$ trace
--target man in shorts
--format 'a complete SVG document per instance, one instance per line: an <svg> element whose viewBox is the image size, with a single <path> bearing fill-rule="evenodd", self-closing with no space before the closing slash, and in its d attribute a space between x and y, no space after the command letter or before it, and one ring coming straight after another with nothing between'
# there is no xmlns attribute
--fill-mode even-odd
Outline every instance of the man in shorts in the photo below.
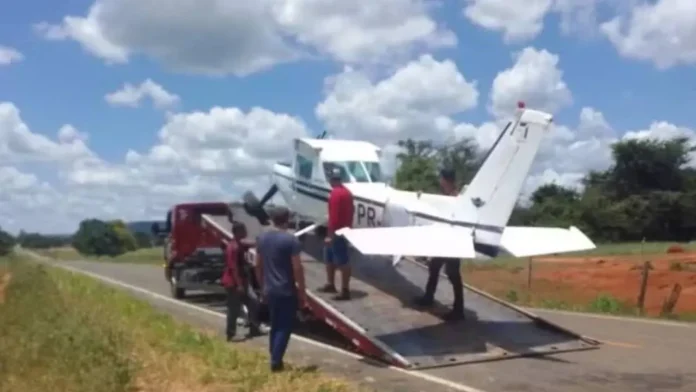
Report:
<svg viewBox="0 0 696 392"><path fill-rule="evenodd" d="M329 174L332 190L329 195L328 206L328 220L327 235L325 239L325 258L327 278L327 283L318 290L325 293L337 293L335 282L336 269L341 272L341 292L333 299L338 300L350 300L351 296L349 286L351 274L348 243L344 236L336 235L336 231L346 227L352 227L354 209L353 194L342 184L342 171L335 166Z"/></svg>

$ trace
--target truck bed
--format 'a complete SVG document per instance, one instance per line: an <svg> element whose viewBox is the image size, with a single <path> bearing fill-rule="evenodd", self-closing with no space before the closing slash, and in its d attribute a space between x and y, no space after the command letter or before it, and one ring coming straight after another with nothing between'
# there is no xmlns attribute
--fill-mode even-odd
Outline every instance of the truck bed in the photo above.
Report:
<svg viewBox="0 0 696 392"><path fill-rule="evenodd" d="M331 313L344 320L368 340L409 368L425 368L515 357L525 355L538 355L595 348L597 343L554 325L536 316L469 286L465 288L466 321L445 324L440 317L453 301L451 285L443 275L436 292L437 305L431 309L413 308L409 303L422 294L427 276L427 267L415 261L406 260L393 267L389 259L364 256L353 250L351 260L353 271L351 286L353 299L349 301L334 301L331 294L321 294L315 290L325 283L325 269L320 257L323 244L320 239L308 234L303 241L303 257L307 288L313 298L317 299L326 312ZM251 239L265 229L240 207L235 213L235 219L246 224ZM230 224L219 218L216 223L224 227Z"/></svg>

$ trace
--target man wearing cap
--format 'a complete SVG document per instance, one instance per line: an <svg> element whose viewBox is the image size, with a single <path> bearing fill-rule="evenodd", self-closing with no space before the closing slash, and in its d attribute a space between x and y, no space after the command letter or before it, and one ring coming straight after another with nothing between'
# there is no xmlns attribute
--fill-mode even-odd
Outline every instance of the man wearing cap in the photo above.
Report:
<svg viewBox="0 0 696 392"><path fill-rule="evenodd" d="M441 270L444 264L446 274L453 288L454 294L453 310L444 316L445 320L452 321L464 319L463 284L461 274L461 260L457 258L446 258L436 257L431 260L429 264L429 273L424 295L416 299L416 303L421 306L432 306L434 302L434 296ZM455 171L449 168L445 168L440 171L440 185L442 193L453 197L457 195L457 191L455 181Z"/></svg>
<svg viewBox="0 0 696 392"><path fill-rule="evenodd" d="M336 235L336 231L346 227L352 227L354 213L353 194L342 184L342 172L339 167L334 167L329 174L330 183L332 187L328 202L328 220L325 255L327 283L318 291L328 293L336 293L335 276L337 268L341 274L341 292L333 299L338 300L347 300L351 298L349 286L351 274L348 243L343 236Z"/></svg>

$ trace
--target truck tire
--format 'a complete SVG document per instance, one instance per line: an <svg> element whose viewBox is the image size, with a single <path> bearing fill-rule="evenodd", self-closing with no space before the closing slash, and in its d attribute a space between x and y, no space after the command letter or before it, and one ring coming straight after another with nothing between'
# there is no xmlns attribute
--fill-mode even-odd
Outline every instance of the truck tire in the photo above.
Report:
<svg viewBox="0 0 696 392"><path fill-rule="evenodd" d="M170 285L170 289L172 297L176 299L184 299L186 295L186 293L185 289L178 287L177 284L179 272L175 270L170 273L170 277L171 276L169 281Z"/></svg>
<svg viewBox="0 0 696 392"><path fill-rule="evenodd" d="M264 226L269 224L269 218L268 214L264 209L259 200L251 191L246 191L243 196L243 205L246 213L254 217Z"/></svg>

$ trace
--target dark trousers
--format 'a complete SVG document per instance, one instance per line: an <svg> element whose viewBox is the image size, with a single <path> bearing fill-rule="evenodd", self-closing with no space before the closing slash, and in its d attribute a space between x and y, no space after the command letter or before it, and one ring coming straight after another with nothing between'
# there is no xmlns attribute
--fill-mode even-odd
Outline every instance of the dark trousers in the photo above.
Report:
<svg viewBox="0 0 696 392"><path fill-rule="evenodd" d="M247 314L251 332L259 332L260 326L258 319L258 306L257 301L250 297L247 286L241 293L236 287L226 288L227 294L227 299L226 303L227 307L227 316L226 333L227 337L233 337L236 333L236 321L240 314L243 304L247 309Z"/></svg>
<svg viewBox="0 0 696 392"><path fill-rule="evenodd" d="M268 295L268 302L270 321L269 348L271 359L271 367L282 366L284 356L294 327L296 315L298 307L298 300L296 296L280 296Z"/></svg>
<svg viewBox="0 0 696 392"><path fill-rule="evenodd" d="M463 312L463 285L460 268L462 263L459 259L449 258L433 258L429 265L429 274L424 297L428 301L433 301L440 275L440 272L444 264L446 274L453 288L454 294L454 299L453 310L456 312Z"/></svg>

